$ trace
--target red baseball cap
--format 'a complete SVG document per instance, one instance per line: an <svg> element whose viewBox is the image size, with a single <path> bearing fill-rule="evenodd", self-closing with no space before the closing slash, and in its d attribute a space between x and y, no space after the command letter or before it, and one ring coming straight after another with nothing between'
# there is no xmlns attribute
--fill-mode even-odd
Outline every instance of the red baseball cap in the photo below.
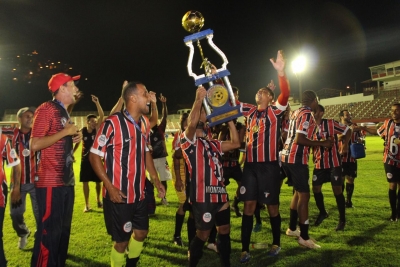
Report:
<svg viewBox="0 0 400 267"><path fill-rule="evenodd" d="M72 77L67 74L63 73L59 73L52 76L48 83L49 89L50 91L54 92L58 90L62 85L70 81L74 81L79 80L81 76L80 75L74 76Z"/></svg>

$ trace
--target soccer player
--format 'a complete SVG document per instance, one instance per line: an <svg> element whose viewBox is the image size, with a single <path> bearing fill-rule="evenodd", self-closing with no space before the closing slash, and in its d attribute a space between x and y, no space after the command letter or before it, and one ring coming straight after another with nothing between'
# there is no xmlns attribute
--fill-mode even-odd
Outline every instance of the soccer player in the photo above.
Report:
<svg viewBox="0 0 400 267"><path fill-rule="evenodd" d="M20 205L12 205L10 211L13 227L19 237L18 246L21 250L25 248L31 232L28 228L25 222L24 215L26 208L26 197L28 193L30 196L32 208L37 228L39 214L34 183L35 169L35 160L34 153L31 152L29 144L31 133L34 112L37 110L33 107L24 107L17 112L17 116L19 124L19 127L5 128L2 129L3 134L7 135L10 140L12 140L12 146L20 159L21 163L21 184L20 188L21 196L21 201Z"/></svg>
<svg viewBox="0 0 400 267"><path fill-rule="evenodd" d="M346 221L345 214L345 200L342 189L343 179L341 165L341 158L338 143L338 136L345 139L343 143L345 146L342 147L343 151L348 151L347 145L351 135L351 128L332 119L323 119L324 112L324 108L322 105L318 105L318 109L314 114L317 126L317 131L314 137L314 140L318 140L335 139L332 147L328 149L318 146L313 147L314 164L315 164L313 173L312 186L314 197L319 213L314 225L318 226L329 216L325 208L323 192L321 191L323 183L327 182L331 183L333 192L335 197L339 213L339 222L335 231L344 230Z"/></svg>
<svg viewBox="0 0 400 267"><path fill-rule="evenodd" d="M352 129L352 135L349 141L348 146L348 150L346 154L343 150L342 159L342 168L343 172L342 174L346 180L346 184L345 188L346 192L346 208L353 208L352 197L354 190L354 181L357 176L357 160L351 156L350 147L352 143L356 143L359 142L360 144L365 137L367 131L372 134L376 134L376 130L370 129L364 126L359 126L355 123L352 122L352 118L351 113L347 110L341 110L339 114L340 122L348 126ZM344 144L341 140L340 145Z"/></svg>
<svg viewBox="0 0 400 267"><path fill-rule="evenodd" d="M384 145L384 149L383 162L387 180L389 184L389 189L388 193L389 197L389 202L391 210L391 215L389 220L396 223L400 215L400 191L397 189L400 188L400 154L399 150L400 138L400 103L392 104L391 111L391 119L387 119L382 126L378 129L377 133L385 140Z"/></svg>
<svg viewBox="0 0 400 267"><path fill-rule="evenodd" d="M237 217L242 216L238 206L239 200L239 189L241 185L242 174L242 170L239 163L240 152L239 149L235 149L226 153L222 156L223 171L224 177L224 183L227 187L230 183L229 179L232 178L237 182L237 188L232 206L235 212ZM241 143L241 147L245 148L244 147L245 128L243 124L235 120L234 122L239 135L239 139ZM221 128L218 139L222 141L230 140L229 128L225 123ZM236 87L232 87L233 94L235 97L235 101L238 102L239 96L239 89Z"/></svg>
<svg viewBox="0 0 400 267"><path fill-rule="evenodd" d="M228 123L231 134L231 141L220 141L206 138L207 134L205 130L206 114L202 103L206 95L206 89L203 87L199 87L196 92L196 98L188 118L188 126L185 131L181 136L181 146L183 153L190 175L190 200L195 221L197 232L190 245L190 266L196 266L201 258L203 253L203 247L207 239L214 224L217 226L218 234L218 241L217 245L220 256L222 266L230 266L230 254L231 250L230 237L230 214L228 196L226 189L223 182L223 172L221 160L222 153L238 148L240 144L237 131L232 121Z"/></svg>
<svg viewBox="0 0 400 267"><path fill-rule="evenodd" d="M240 190L240 199L244 201L244 210L242 218L241 234L242 246L242 251L240 259L242 263L249 261L251 257L249 251L250 240L253 227L253 217L257 203L266 204L270 217L270 221L273 238L272 246L267 254L273 256L278 255L280 248L280 233L281 219L279 211L280 177L280 168L278 158L278 144L280 137L281 122L283 114L286 109L290 92L289 84L285 75L285 60L283 56L283 52L279 49L276 60L270 59L273 66L277 71L279 82L281 92L275 104L271 104L274 100L274 92L267 86L258 90L255 97L257 106L243 103L241 108L244 116L247 117L246 140L246 158L243 173L242 184Z"/></svg>
<svg viewBox="0 0 400 267"><path fill-rule="evenodd" d="M154 182L160 197L164 197L164 187L160 182L148 146L151 126L149 120L143 115L149 113L150 101L156 101L155 93L149 92L141 82L131 82L126 84L122 91L125 108L122 112L117 112L107 118L100 127L96 135L89 158L94 171L103 183L103 209L106 227L114 242L111 251L111 266L119 267L124 266L136 266L143 247L143 242L148 233L149 221L145 192L146 168ZM127 250L128 257L124 258ZM104 168L102 161L104 157Z"/></svg>
<svg viewBox="0 0 400 267"><path fill-rule="evenodd" d="M167 193L167 180L171 178L169 178L170 174L166 167L168 153L166 148L165 139L165 128L166 130L168 112L166 103L168 99L161 94L160 95L159 99L163 106L162 111L162 118L160 124L156 124L151 130L150 136L151 146L151 152L156 170L158 172L161 183L163 184ZM161 200L162 204L167 206L168 202L166 196Z"/></svg>
<svg viewBox="0 0 400 267"><path fill-rule="evenodd" d="M174 243L179 246L183 246L181 235L182 225L183 225L185 213L184 204L186 200L186 194L187 170L180 145L180 135L186 130L187 124L188 113L183 113L180 118L180 130L175 135L172 144L173 152L172 157L173 161L172 176L172 182L176 192L178 199L179 206L175 216L175 224ZM187 222L188 235L189 239L189 245L195 233L194 219L190 217ZM194 234L190 234L191 231Z"/></svg>
<svg viewBox="0 0 400 267"><path fill-rule="evenodd" d="M80 177L80 181L83 185L83 190L85 201L85 207L83 212L88 212L92 210L89 204L89 182L95 182L96 184L97 207L102 209L103 205L100 196L101 182L95 173L90 163L89 159L89 155L90 149L94 141L95 135L96 137L96 132L102 122L104 117L104 113L102 108L97 97L91 94L92 100L96 104L97 111L99 116L92 114L87 115L87 126L82 128L81 131L83 136L82 141L82 151L81 162ZM74 147L74 152L76 151L80 144L81 143L77 143Z"/></svg>
<svg viewBox="0 0 400 267"><path fill-rule="evenodd" d="M39 220L31 262L31 266L65 266L67 255L70 235L74 201L74 191L75 179L73 169L73 143L81 142L82 134L77 127L71 120L66 108L75 103L75 96L78 90L74 83L80 76L72 77L63 73L59 73L52 76L48 83L49 89L52 94L53 99L42 104L35 111L31 137L30 149L37 154L37 170L35 178L36 193L39 210Z"/></svg>
<svg viewBox="0 0 400 267"><path fill-rule="evenodd" d="M2 165L0 168L0 266L7 266L7 261L5 257L4 251L3 236L3 230L4 216L6 207L8 190L7 189L7 184L3 161L7 163L7 167L12 167L11 195L12 205L16 205L20 203L21 199L20 192L20 185L21 171L20 160L15 150L11 145L11 140L8 139L6 135L2 134L0 128L0 150L2 157Z"/></svg>
<svg viewBox="0 0 400 267"><path fill-rule="evenodd" d="M316 112L318 107L318 99L316 95L313 91L304 91L302 97L302 107L295 111L290 115L290 119L288 135L282 151L282 163L285 169L292 178L293 186L295 191L290 204L290 223L285 235L298 237L298 243L301 245L311 249L320 248L308 235L309 224L308 213L309 209L308 207L310 195L308 162L309 158L309 148L312 146L321 146L330 148L334 142L330 139L318 141L312 139L317 126L312 112ZM295 227L299 218L300 231Z"/></svg>

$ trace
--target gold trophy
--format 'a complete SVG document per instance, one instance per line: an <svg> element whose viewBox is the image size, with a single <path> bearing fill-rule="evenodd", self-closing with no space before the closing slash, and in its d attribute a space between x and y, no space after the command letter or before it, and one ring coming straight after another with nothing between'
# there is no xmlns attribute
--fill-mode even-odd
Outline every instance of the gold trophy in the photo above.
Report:
<svg viewBox="0 0 400 267"><path fill-rule="evenodd" d="M204 17L199 11L189 11L182 17L182 25L184 29L192 34L184 38L184 43L190 48L187 68L189 75L194 78L196 87L197 86L208 83L210 87L207 91L207 96L203 101L210 127L229 121L242 115L240 111L240 106L236 105L235 98L228 77L230 73L227 68L228 61L225 55L212 41L213 35L213 31L209 29L200 32L204 24ZM207 38L208 43L215 52L222 58L223 62L221 68L215 70L215 72L212 72L213 65L204 56L200 41L201 40ZM192 65L194 53L194 49L193 42L196 41L202 60L201 69L203 66L206 74L196 75L192 70ZM218 80L222 79L224 84L214 83L214 81Z"/></svg>

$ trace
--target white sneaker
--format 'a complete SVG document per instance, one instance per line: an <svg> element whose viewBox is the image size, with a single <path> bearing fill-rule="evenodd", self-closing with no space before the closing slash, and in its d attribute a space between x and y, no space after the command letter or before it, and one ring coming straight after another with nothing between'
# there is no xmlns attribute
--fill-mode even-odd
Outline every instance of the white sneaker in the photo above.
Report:
<svg viewBox="0 0 400 267"><path fill-rule="evenodd" d="M300 233L299 229L297 229L293 231L289 228L288 228L286 232L287 237L288 236L295 237L300 237Z"/></svg>
<svg viewBox="0 0 400 267"><path fill-rule="evenodd" d="M28 233L20 237L18 243L18 248L20 249L24 249L26 246L28 242L28 238L30 235L30 231L28 231Z"/></svg>
<svg viewBox="0 0 400 267"><path fill-rule="evenodd" d="M163 198L161 201L162 205L168 206L169 205L168 202L166 198Z"/></svg>
<svg viewBox="0 0 400 267"><path fill-rule="evenodd" d="M207 248L216 252L217 254L218 252L218 251L217 247L215 243L209 243L207 246Z"/></svg>
<svg viewBox="0 0 400 267"><path fill-rule="evenodd" d="M314 242L311 238L307 240L305 240L301 237L299 237L298 241L299 245L300 245L307 248L314 249L318 249L322 247L320 246Z"/></svg>

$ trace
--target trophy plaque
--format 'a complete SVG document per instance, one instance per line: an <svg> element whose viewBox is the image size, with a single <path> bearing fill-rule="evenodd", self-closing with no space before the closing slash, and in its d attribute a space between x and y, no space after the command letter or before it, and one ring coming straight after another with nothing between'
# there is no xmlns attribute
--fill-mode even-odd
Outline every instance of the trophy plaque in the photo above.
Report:
<svg viewBox="0 0 400 267"><path fill-rule="evenodd" d="M187 66L189 76L194 77L195 85L198 86L208 83L210 88L207 91L207 95L203 102L207 115L210 127L226 122L241 116L240 107L236 103L228 76L231 74L227 68L228 61L225 55L213 42L213 31L210 29L200 31L204 24L204 18L200 12L196 11L189 11L182 17L182 25L184 29L192 34L184 38L185 45L189 47L189 56ZM207 38L209 46L222 58L223 62L222 67L212 72L212 64L204 56L200 41ZM202 59L201 69L203 66L205 73L200 75L195 74L192 70L192 65L194 53L194 49L193 42L196 42ZM223 80L223 84L214 82L221 79Z"/></svg>

